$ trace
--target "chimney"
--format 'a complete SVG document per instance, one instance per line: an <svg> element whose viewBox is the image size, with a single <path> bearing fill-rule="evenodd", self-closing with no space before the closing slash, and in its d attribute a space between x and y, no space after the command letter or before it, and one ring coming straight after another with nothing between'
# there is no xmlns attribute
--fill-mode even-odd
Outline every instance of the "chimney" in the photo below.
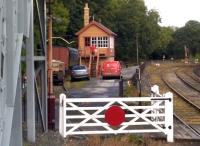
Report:
<svg viewBox="0 0 200 146"><path fill-rule="evenodd" d="M88 25L89 23L89 12L88 3L86 3L84 9L84 26Z"/></svg>

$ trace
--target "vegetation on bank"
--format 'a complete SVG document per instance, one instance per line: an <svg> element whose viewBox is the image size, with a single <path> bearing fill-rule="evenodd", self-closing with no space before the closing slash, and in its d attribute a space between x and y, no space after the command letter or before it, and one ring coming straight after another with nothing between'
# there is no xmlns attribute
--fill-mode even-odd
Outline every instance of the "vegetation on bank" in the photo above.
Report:
<svg viewBox="0 0 200 146"><path fill-rule="evenodd" d="M65 138L65 139L60 136L59 133L51 131L50 132L43 134L37 135L37 139L36 143L32 143L25 141L23 144L23 146L81 146L79 145L86 146L195 146L199 145L199 142L197 141L183 140L176 141L173 143L167 143L165 139L158 139L150 138L149 135L141 136L133 134L116 135L116 136L103 137L98 135L90 136L86 138L76 137L73 136Z"/></svg>
<svg viewBox="0 0 200 146"><path fill-rule="evenodd" d="M138 97L139 95L139 93L135 86L133 84L131 80L127 81L126 81L125 85L126 84L124 87L124 97Z"/></svg>

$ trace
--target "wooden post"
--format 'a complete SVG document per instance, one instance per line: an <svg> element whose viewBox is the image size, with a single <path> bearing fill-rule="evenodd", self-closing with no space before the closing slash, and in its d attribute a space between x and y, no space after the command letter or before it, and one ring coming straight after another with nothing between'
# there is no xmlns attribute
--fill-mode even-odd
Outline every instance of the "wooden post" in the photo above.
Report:
<svg viewBox="0 0 200 146"><path fill-rule="evenodd" d="M51 1L49 1L49 12L48 29L48 128L51 129L55 129L55 96L53 94L53 78L52 61L52 22L51 5Z"/></svg>

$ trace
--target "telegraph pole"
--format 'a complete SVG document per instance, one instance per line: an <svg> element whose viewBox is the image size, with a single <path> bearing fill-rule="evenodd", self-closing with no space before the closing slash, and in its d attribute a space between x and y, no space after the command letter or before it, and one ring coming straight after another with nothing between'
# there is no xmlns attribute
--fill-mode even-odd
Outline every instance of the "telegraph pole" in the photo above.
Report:
<svg viewBox="0 0 200 146"><path fill-rule="evenodd" d="M48 128L50 129L54 129L55 127L55 96L53 94L53 78L52 61L52 17L51 8L52 0L47 1L49 2L49 9L48 16L49 14L48 23Z"/></svg>
<svg viewBox="0 0 200 146"><path fill-rule="evenodd" d="M48 23L48 86L49 84L48 89L49 96L50 95L54 94L53 93L53 87L52 72L52 16L50 13Z"/></svg>
<svg viewBox="0 0 200 146"><path fill-rule="evenodd" d="M138 33L136 33L136 47L137 59L137 65L139 65L138 54L139 54L138 49Z"/></svg>

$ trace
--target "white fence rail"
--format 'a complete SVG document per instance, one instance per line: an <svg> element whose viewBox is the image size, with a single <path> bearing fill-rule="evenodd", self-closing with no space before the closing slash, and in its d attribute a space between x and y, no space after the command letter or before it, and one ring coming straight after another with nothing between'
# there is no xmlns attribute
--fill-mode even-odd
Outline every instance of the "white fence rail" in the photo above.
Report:
<svg viewBox="0 0 200 146"><path fill-rule="evenodd" d="M167 136L167 141L172 143L174 139L173 134L173 95L169 92L163 95L159 95L158 86L154 86L152 89L152 97L142 97L104 98L66 98L65 94L60 95L59 120L59 131L62 136L65 137L69 135L74 135L97 134L109 134L132 133L154 133L158 132L162 133ZM108 114L113 106L123 111L121 115L118 111L111 112L111 115ZM107 119L111 119L111 122L117 122L121 117L121 121L117 125L113 126ZM125 114L123 119L123 113Z"/></svg>

